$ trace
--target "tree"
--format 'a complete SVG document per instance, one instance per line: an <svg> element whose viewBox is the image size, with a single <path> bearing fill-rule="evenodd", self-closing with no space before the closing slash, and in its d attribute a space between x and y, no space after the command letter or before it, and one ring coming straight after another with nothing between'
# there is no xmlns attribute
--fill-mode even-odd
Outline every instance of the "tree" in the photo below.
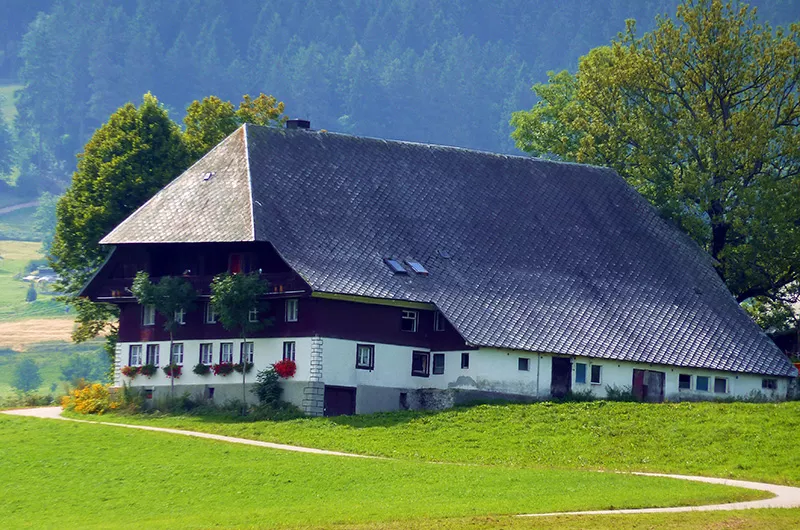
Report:
<svg viewBox="0 0 800 530"><path fill-rule="evenodd" d="M4 118L2 112L0 112L0 175L2 175L10 173L12 166L14 154L14 144L13 137L7 123ZM3 97L0 95L0 104L3 104Z"/></svg>
<svg viewBox="0 0 800 530"><path fill-rule="evenodd" d="M14 371L12 382L12 386L22 392L27 392L35 390L42 384L42 379L40 375L38 365L31 359L23 359L17 366Z"/></svg>
<svg viewBox="0 0 800 530"><path fill-rule="evenodd" d="M155 97L148 93L138 108L129 103L120 108L94 134L79 157L77 170L74 174L71 186L57 204L56 211L57 220L51 250L51 264L62 279L64 291L77 313L78 328L72 338L77 341L87 340L106 328L118 311L113 305L92 303L87 300L75 300L78 292L105 258L107 250L99 245L99 240L126 217L185 169L190 159L179 128L170 119ZM112 340L116 330L112 327L110 336Z"/></svg>
<svg viewBox="0 0 800 530"><path fill-rule="evenodd" d="M70 382L75 386L80 380L91 381L100 381L106 378L108 371L108 359L103 351L99 351L95 354L91 355L85 355L77 354L70 356L66 362L61 367L61 374L60 379Z"/></svg>
<svg viewBox="0 0 800 530"><path fill-rule="evenodd" d="M156 312L164 316L164 328L170 335L169 360L171 396L174 399L174 390L175 370L179 363L174 357L174 334L178 327L182 324L185 314L191 310L197 297L197 293L191 284L185 278L177 276L163 276L157 284L150 281L149 273L140 270L134 279L131 291L141 305L153 305Z"/></svg>
<svg viewBox="0 0 800 530"><path fill-rule="evenodd" d="M36 301L37 297L37 292L35 287L33 283L31 283L26 293L26 302L32 302Z"/></svg>
<svg viewBox="0 0 800 530"><path fill-rule="evenodd" d="M56 207L59 197L46 192L39 196L39 203L34 216L34 227L36 231L42 238L42 253L47 257L50 253L56 225Z"/></svg>
<svg viewBox="0 0 800 530"><path fill-rule="evenodd" d="M717 271L740 302L755 297L777 300L782 289L800 279L800 94L800 25L794 23L789 30L758 24L754 10L715 0L687 0L677 9L677 21L657 17L657 28L637 39L633 21L629 21L626 31L608 47L596 48L580 60L577 75L551 73L549 84L533 86L541 101L531 110L513 114L514 138L519 148L536 155L612 167L663 213L696 240L714 258Z"/></svg>
<svg viewBox="0 0 800 530"><path fill-rule="evenodd" d="M225 329L232 332L238 332L243 344L241 352L243 409L241 414L246 415L246 385L247 359L245 355L245 345L249 334L262 328L268 321L257 318L250 318L254 310L256 315L267 308L261 299L268 289L267 281L262 281L259 274L223 273L214 277L211 284L211 304L219 319Z"/></svg>

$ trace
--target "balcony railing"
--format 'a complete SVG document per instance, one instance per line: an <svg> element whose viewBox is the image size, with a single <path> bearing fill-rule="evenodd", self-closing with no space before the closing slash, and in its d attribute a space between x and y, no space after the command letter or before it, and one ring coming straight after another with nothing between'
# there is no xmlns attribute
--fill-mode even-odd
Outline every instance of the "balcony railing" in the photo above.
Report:
<svg viewBox="0 0 800 530"><path fill-rule="evenodd" d="M268 282L269 286L267 296L279 296L285 293L303 291L307 289L307 285L295 275L279 274L264 274L259 274L260 280ZM119 278L117 279L108 279L104 281L98 295L99 300L133 298L131 290L133 278ZM188 275L183 277L193 286L199 296L210 296L210 286L213 276L194 276ZM151 281L157 283L161 277L151 277Z"/></svg>

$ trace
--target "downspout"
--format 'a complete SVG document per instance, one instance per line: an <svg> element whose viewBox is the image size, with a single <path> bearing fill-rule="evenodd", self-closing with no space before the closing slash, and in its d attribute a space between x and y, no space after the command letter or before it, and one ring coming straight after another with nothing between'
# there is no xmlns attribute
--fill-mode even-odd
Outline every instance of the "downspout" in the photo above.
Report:
<svg viewBox="0 0 800 530"><path fill-rule="evenodd" d="M537 362L536 383L536 398L538 401L540 393L539 387L540 369L540 365L541 353L537 354Z"/></svg>

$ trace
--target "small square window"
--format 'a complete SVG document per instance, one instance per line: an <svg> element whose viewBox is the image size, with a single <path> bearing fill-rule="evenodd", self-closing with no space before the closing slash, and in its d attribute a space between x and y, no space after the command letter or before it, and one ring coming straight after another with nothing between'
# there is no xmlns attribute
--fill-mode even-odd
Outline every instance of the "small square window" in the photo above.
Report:
<svg viewBox="0 0 800 530"><path fill-rule="evenodd" d="M144 399L148 400L152 400L153 399L154 389L152 388L148 388L144 389Z"/></svg>
<svg viewBox="0 0 800 530"><path fill-rule="evenodd" d="M411 332L416 332L417 330L418 312L410 310L402 310L401 329L402 331Z"/></svg>
<svg viewBox="0 0 800 530"><path fill-rule="evenodd" d="M248 317L249 322L258 322L258 310L257 308L253 308L249 310Z"/></svg>
<svg viewBox="0 0 800 530"><path fill-rule="evenodd" d="M586 371L587 365L584 363L576 363L576 371L575 380L576 384L586 384Z"/></svg>
<svg viewBox="0 0 800 530"><path fill-rule="evenodd" d="M591 376L590 383L598 385L601 384L601 365L591 365Z"/></svg>
<svg viewBox="0 0 800 530"><path fill-rule="evenodd" d="M437 310L434 314L434 331L445 331L445 319L443 315Z"/></svg>
<svg viewBox="0 0 800 530"><path fill-rule="evenodd" d="M233 343L220 343L220 363L233 363Z"/></svg>
<svg viewBox="0 0 800 530"><path fill-rule="evenodd" d="M174 313L174 319L176 323L183 325L185 324L185 310L181 308L182 309L175 310Z"/></svg>
<svg viewBox="0 0 800 530"><path fill-rule="evenodd" d="M691 374L679 374L679 390L691 390Z"/></svg>
<svg viewBox="0 0 800 530"><path fill-rule="evenodd" d="M287 341L283 343L283 352L282 359L287 360L296 361L296 343L293 341Z"/></svg>
<svg viewBox="0 0 800 530"><path fill-rule="evenodd" d="M214 387L208 387L207 390L207 397L209 400L213 400L214 399L215 389Z"/></svg>
<svg viewBox="0 0 800 530"><path fill-rule="evenodd" d="M727 378L715 377L714 382L714 393L728 393L728 388L727 384L728 382Z"/></svg>
<svg viewBox="0 0 800 530"><path fill-rule="evenodd" d="M155 325L155 306L151 305L143 305L142 316L142 326L151 326Z"/></svg>
<svg viewBox="0 0 800 530"><path fill-rule="evenodd" d="M709 391L709 377L705 376L697 376L695 384L697 391Z"/></svg>
<svg viewBox="0 0 800 530"><path fill-rule="evenodd" d="M463 352L465 353L461 353L461 368L464 369L468 369L470 364L470 354L467 352Z"/></svg>
<svg viewBox="0 0 800 530"><path fill-rule="evenodd" d="M172 346L171 364L183 365L184 347L183 343L174 343Z"/></svg>
<svg viewBox="0 0 800 530"><path fill-rule="evenodd" d="M518 370L521 371L529 371L529 360L530 359L522 357L518 359Z"/></svg>
<svg viewBox="0 0 800 530"><path fill-rule="evenodd" d="M160 349L158 344L148 344L146 348L146 364L151 365L159 365L159 349Z"/></svg>
<svg viewBox="0 0 800 530"><path fill-rule="evenodd" d="M444 374L445 368L445 354L441 353L433 354L433 375L440 375Z"/></svg>
<svg viewBox="0 0 800 530"><path fill-rule="evenodd" d="M204 365L209 365L213 364L213 343L204 343L200 345L200 363Z"/></svg>
<svg viewBox="0 0 800 530"><path fill-rule="evenodd" d="M357 348L356 369L373 370L374 368L374 345L362 344L358 344Z"/></svg>
<svg viewBox="0 0 800 530"><path fill-rule="evenodd" d="M254 342L243 342L240 346L240 357L239 362L254 363Z"/></svg>
<svg viewBox="0 0 800 530"><path fill-rule="evenodd" d="M287 299L285 303L285 322L298 322L298 299Z"/></svg>
<svg viewBox="0 0 800 530"><path fill-rule="evenodd" d="M762 379L762 389L772 390L776 390L777 388L777 379Z"/></svg>
<svg viewBox="0 0 800 530"><path fill-rule="evenodd" d="M396 274L407 274L407 270L403 266L398 260L389 258L384 260L387 266Z"/></svg>
<svg viewBox="0 0 800 530"><path fill-rule="evenodd" d="M430 372L430 353L426 352L414 351L412 354L412 376L428 377Z"/></svg>
<svg viewBox="0 0 800 530"><path fill-rule="evenodd" d="M217 314L214 309L210 302L205 305L205 317L204 321L208 324L213 324L217 322Z"/></svg>
<svg viewBox="0 0 800 530"><path fill-rule="evenodd" d="M129 366L140 366L142 363L142 345L131 345L129 348Z"/></svg>

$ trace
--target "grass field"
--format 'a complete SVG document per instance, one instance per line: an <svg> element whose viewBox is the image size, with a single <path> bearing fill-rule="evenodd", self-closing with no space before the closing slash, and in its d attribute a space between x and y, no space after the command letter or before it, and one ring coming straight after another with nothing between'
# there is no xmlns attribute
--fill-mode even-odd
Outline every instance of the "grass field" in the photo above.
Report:
<svg viewBox="0 0 800 530"><path fill-rule="evenodd" d="M591 402L581 403L514 405L484 405L438 412L403 412L349 417L313 418L280 422L243 422L230 419L186 416L108 416L105 420L179 428L363 454L415 460L496 465L520 468L541 468L643 471L702 475L796 485L800 485L800 452L797 447L800 430L800 401L776 404L722 403L639 404L633 403Z"/></svg>
<svg viewBox="0 0 800 530"><path fill-rule="evenodd" d="M33 220L33 216L37 208L33 206L31 207L23 208L6 213L0 213L0 240L40 241L42 236L34 229ZM14 204L18 204L22 201L30 203L30 199L15 199L11 201Z"/></svg>
<svg viewBox="0 0 800 530"><path fill-rule="evenodd" d="M0 321L21 320L29 318L56 317L65 317L64 304L56 302L51 295L41 293L35 302L29 303L24 300L29 285L15 278L23 273L25 265L30 261L43 258L40 252L41 243L35 242L10 241L0 241L0 256L4 259L0 260Z"/></svg>
<svg viewBox="0 0 800 530"><path fill-rule="evenodd" d="M607 473L426 463L400 460L376 460L303 454L96 425L0 416L0 518L6 528L37 527L120 527L177 528L301 526L438 519L538 512L705 503L759 497L761 493L706 484Z"/></svg>

